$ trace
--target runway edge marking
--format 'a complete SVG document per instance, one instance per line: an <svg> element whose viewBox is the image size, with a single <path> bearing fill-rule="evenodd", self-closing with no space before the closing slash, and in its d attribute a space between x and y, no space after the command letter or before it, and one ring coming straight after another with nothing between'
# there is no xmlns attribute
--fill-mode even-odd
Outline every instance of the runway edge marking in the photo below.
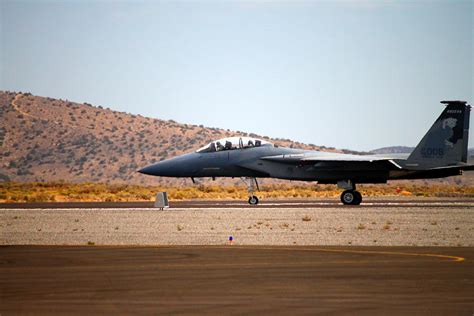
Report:
<svg viewBox="0 0 474 316"><path fill-rule="evenodd" d="M252 248L256 249L273 250L278 249L282 250L305 251L330 252L341 253L354 253L371 254L394 255L411 256L432 257L446 259L456 262L461 262L466 260L464 257L438 254L422 253L397 252L385 251L356 250L342 249L337 249L315 248L310 249L306 248L286 248L274 247L276 248L263 247L231 246L224 247L218 246L214 248L236 248L247 249Z"/></svg>
<svg viewBox="0 0 474 316"><path fill-rule="evenodd" d="M17 246L22 247L36 247L40 248L44 247L65 248L69 247L74 248L86 247L87 248L187 248L202 247L218 249L244 249L267 250L282 250L301 251L347 253L395 255L408 256L431 257L445 259L455 262L462 262L467 260L464 257L438 254L422 253L396 252L388 251L353 250L345 249L337 249L315 248L310 249L306 248L292 248L276 246L275 247L255 246L256 245L247 246L243 245L239 246L235 245L233 246L211 245L82 245L78 244L70 245L60 245L56 244L48 245L14 244L16 245L0 245L0 247L13 247Z"/></svg>

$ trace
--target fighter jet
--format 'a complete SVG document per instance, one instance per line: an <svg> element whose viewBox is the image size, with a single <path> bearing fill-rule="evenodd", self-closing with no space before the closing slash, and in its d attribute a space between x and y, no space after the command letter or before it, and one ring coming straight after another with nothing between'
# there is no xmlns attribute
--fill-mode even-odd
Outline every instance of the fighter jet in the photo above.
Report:
<svg viewBox="0 0 474 316"><path fill-rule="evenodd" d="M182 155L147 166L138 171L144 174L165 177L190 177L194 183L197 177L239 177L246 182L249 194L248 203L252 205L258 204L259 200L254 194L255 186L258 190L257 178L272 178L305 181L315 181L321 184L336 184L343 191L340 197L342 203L346 205L359 205L362 201L362 196L356 189L356 184L377 183L385 183L389 180L440 178L461 175L464 170L474 170L474 165L467 164L470 106L464 101L440 101L447 106L411 154L361 155L343 154L281 147L266 141L249 137L232 137L216 140L198 149L194 152Z"/></svg>

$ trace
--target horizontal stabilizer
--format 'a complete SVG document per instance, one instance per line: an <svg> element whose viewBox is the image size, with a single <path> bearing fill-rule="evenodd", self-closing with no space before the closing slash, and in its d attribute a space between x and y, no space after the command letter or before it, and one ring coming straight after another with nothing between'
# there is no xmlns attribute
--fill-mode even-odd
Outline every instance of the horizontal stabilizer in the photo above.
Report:
<svg viewBox="0 0 474 316"><path fill-rule="evenodd" d="M428 170L433 170L450 169L457 169L465 171L474 171L474 165L468 164L463 164L459 165L445 166L439 167L435 167Z"/></svg>

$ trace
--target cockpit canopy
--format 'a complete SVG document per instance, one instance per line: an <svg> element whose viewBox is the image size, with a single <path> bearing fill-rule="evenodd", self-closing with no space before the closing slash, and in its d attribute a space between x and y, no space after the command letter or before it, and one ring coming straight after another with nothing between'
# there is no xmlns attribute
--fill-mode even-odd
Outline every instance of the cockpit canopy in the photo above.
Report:
<svg viewBox="0 0 474 316"><path fill-rule="evenodd" d="M218 151L239 149L255 147L266 146L273 146L273 144L269 142L262 140L249 137L240 137L230 137L217 140L210 143L200 148L195 152L199 153L214 152Z"/></svg>

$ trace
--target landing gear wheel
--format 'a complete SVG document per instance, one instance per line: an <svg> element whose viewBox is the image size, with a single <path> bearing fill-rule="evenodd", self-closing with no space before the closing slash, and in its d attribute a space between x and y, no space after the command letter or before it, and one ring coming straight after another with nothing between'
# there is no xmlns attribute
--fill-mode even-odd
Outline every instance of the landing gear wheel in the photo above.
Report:
<svg viewBox="0 0 474 316"><path fill-rule="evenodd" d="M360 193L360 192L352 190L345 190L341 195L341 202L345 205L359 205L362 201L362 196Z"/></svg>
<svg viewBox="0 0 474 316"><path fill-rule="evenodd" d="M251 196L250 198L249 196L248 203L251 205L257 205L259 203L259 199L255 196Z"/></svg>
<svg viewBox="0 0 474 316"><path fill-rule="evenodd" d="M355 192L356 191L351 190L347 190L342 193L340 198L342 203L345 205L354 205L354 201L358 200L357 199Z"/></svg>

